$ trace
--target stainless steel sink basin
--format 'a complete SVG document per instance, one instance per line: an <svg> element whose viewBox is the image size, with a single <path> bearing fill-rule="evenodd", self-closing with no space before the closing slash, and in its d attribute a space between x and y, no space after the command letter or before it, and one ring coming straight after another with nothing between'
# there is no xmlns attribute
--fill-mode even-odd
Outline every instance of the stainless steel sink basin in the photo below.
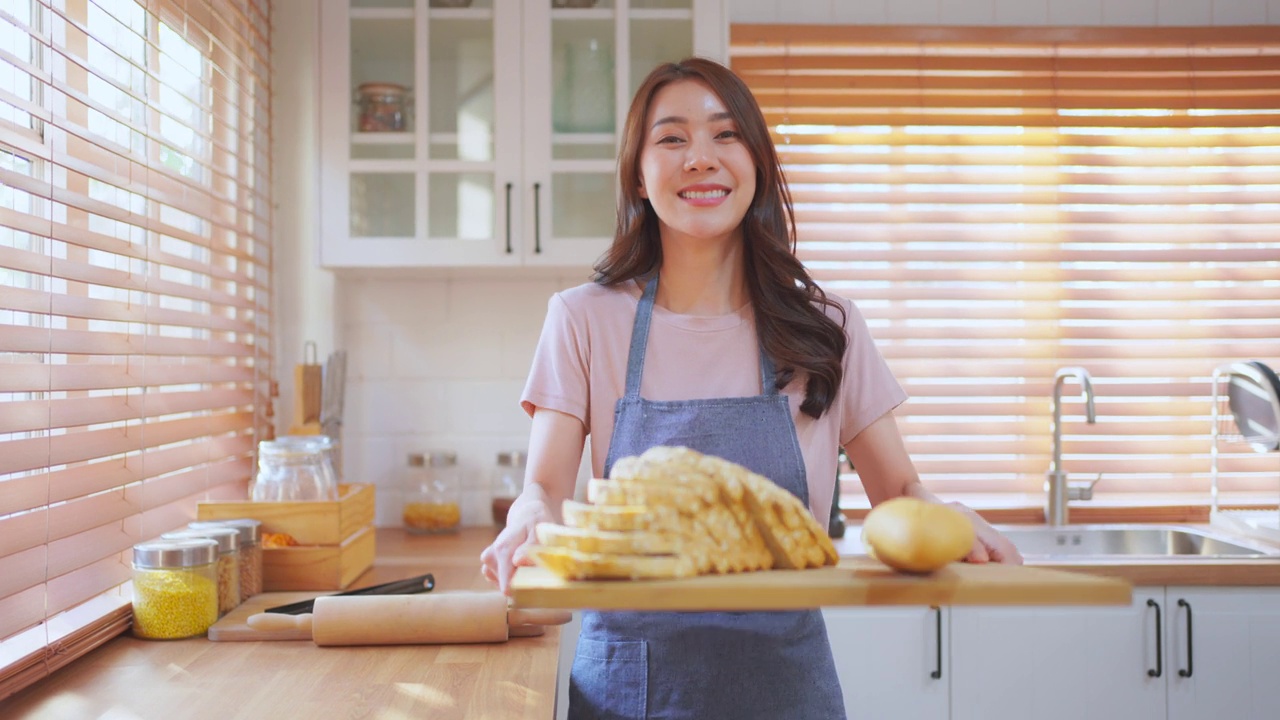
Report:
<svg viewBox="0 0 1280 720"><path fill-rule="evenodd" d="M1198 558L1280 558L1280 551L1245 539L1224 536L1213 531L1181 526L1136 524L1109 525L1079 525L1060 527L1030 527L1008 526L999 528L1027 558L1046 557L1063 558L1162 557L1180 560L1192 560Z"/></svg>

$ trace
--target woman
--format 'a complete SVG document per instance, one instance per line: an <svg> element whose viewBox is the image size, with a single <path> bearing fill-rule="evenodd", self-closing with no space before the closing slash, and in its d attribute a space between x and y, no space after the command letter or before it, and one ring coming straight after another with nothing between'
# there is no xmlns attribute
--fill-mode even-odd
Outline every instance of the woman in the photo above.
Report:
<svg viewBox="0 0 1280 720"><path fill-rule="evenodd" d="M760 109L746 86L726 68L708 60L691 59L657 67L640 87L627 116L619 162L620 204L615 242L597 267L594 282L553 296L521 405L533 416L525 489L510 511L508 526L482 555L483 571L505 592L515 567L530 562L524 553L537 522L557 522L562 501L572 496L586 434L593 436L593 475L607 478L614 461L658 445L683 445L742 464L796 494L820 520L829 517L839 444L846 448L873 504L904 494L936 501L919 483L891 413L906 397L873 344L864 320L849 301L822 293L793 254L794 232L790 197ZM820 610L764 613L585 613L570 687L570 718L843 718L843 703ZM977 537L969 561L1021 561L1012 545L970 511Z"/></svg>

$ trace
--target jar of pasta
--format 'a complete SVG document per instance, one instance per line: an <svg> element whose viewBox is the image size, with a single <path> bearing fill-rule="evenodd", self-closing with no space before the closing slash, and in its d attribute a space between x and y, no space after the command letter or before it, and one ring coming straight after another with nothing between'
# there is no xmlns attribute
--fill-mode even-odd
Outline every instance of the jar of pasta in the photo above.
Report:
<svg viewBox="0 0 1280 720"><path fill-rule="evenodd" d="M525 453L521 451L498 452L495 470L491 485L491 506L493 522L499 527L505 527L510 509L514 501L520 494L524 485Z"/></svg>
<svg viewBox="0 0 1280 720"><path fill-rule="evenodd" d="M223 616L240 604L239 570L238 529L229 527L210 528L194 529L188 528L162 534L160 538L164 540L177 540L207 538L217 541L218 549L215 572L217 583L219 617Z"/></svg>
<svg viewBox="0 0 1280 720"><path fill-rule="evenodd" d="M133 620L132 631L135 636L148 639L179 639L204 635L218 619L217 541L206 537L180 540L159 540L136 544L133 549Z"/></svg>
<svg viewBox="0 0 1280 720"><path fill-rule="evenodd" d="M456 532L460 528L461 514L461 493L456 454L448 450L428 453L414 453L409 455L404 488L403 519L404 527L408 532L418 534L432 534Z"/></svg>
<svg viewBox="0 0 1280 720"><path fill-rule="evenodd" d="M241 602L263 591L263 555L261 522L255 519L245 518L223 520L190 522L188 527L194 529L204 529L212 527L233 527L239 532L238 545L238 555L240 595Z"/></svg>

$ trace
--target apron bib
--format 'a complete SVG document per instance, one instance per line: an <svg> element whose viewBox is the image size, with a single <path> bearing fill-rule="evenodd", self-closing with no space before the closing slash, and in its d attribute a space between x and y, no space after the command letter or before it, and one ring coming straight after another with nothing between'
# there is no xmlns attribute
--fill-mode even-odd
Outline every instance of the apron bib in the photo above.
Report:
<svg viewBox="0 0 1280 720"><path fill-rule="evenodd" d="M844 720L843 699L820 610L775 612L585 612L570 680L569 720L693 720L732 719ZM774 481L808 505L806 471L787 397L775 389L773 363L761 352L761 392L760 396L679 401L648 401L639 392L658 281L656 275L648 281L638 305L629 351L625 395L616 404L615 425L606 459L606 478L617 458L638 455L657 445L680 445L732 461Z"/></svg>

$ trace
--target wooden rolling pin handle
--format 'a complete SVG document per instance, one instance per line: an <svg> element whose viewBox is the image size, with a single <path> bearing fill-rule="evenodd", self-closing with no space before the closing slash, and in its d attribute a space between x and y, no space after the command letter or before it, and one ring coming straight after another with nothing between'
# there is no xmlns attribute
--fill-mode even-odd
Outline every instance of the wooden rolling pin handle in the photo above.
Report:
<svg viewBox="0 0 1280 720"><path fill-rule="evenodd" d="M321 646L348 645L437 644L502 642L508 640L507 598L499 593L461 593L373 596L327 596L316 598L312 626L312 641Z"/></svg>
<svg viewBox="0 0 1280 720"><path fill-rule="evenodd" d="M572 612L565 610L543 609L510 609L507 615L508 626L514 627L524 625L562 625L568 623L572 618Z"/></svg>

